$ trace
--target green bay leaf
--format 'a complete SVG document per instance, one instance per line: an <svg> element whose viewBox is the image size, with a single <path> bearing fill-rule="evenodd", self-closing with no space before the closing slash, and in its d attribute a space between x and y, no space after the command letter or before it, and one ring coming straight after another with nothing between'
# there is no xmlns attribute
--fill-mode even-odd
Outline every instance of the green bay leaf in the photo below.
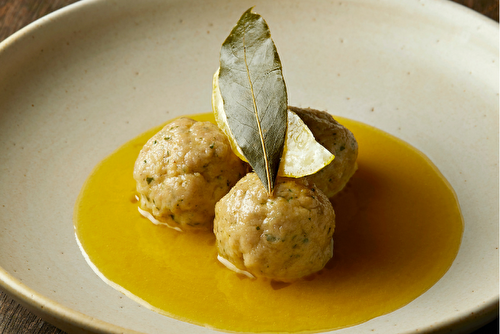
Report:
<svg viewBox="0 0 500 334"><path fill-rule="evenodd" d="M287 94L283 76L281 63L267 24L260 15L252 12L252 7L244 13L223 44L220 53L220 68L218 81L228 125L238 145L246 158L263 183L268 193L272 193L279 167L284 145L287 125Z"/></svg>

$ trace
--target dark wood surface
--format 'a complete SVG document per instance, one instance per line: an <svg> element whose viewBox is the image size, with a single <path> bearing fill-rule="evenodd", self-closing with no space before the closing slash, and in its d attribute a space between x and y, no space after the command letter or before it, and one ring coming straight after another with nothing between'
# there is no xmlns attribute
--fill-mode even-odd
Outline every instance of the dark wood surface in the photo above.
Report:
<svg viewBox="0 0 500 334"><path fill-rule="evenodd" d="M15 32L28 24L45 15L77 1L78 0L0 0L0 42ZM25 333L34 334L64 334L63 331L42 320L28 311L7 295L0 290L0 334L9 334ZM476 11L498 22L499 18L499 0L453 0ZM499 333L498 319L497 319L473 334L495 334Z"/></svg>

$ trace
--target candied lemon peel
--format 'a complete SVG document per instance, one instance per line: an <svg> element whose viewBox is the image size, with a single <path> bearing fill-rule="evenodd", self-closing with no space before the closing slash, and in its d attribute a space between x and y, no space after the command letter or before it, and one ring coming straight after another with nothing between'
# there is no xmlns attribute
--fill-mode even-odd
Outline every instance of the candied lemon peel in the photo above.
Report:
<svg viewBox="0 0 500 334"><path fill-rule="evenodd" d="M315 173L332 162L335 156L315 140L314 136L305 123L293 111L287 110L287 129L283 154L281 160L278 175L281 176L297 178L307 176ZM216 122L219 127L228 138L233 152L242 160L248 162L236 141L227 122L227 118L225 113L223 100L218 83L219 68L213 76L212 103L212 107Z"/></svg>

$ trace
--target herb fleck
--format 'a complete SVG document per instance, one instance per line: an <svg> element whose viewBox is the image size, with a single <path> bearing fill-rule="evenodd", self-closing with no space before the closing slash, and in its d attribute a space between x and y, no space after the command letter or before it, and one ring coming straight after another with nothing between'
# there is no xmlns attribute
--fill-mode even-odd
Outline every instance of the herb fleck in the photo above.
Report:
<svg viewBox="0 0 500 334"><path fill-rule="evenodd" d="M265 234L266 238L267 241L271 242L275 242L277 239L278 238L274 236L269 234Z"/></svg>
<svg viewBox="0 0 500 334"><path fill-rule="evenodd" d="M147 177L146 180L148 184L149 185L153 180L154 182L154 178L152 177Z"/></svg>

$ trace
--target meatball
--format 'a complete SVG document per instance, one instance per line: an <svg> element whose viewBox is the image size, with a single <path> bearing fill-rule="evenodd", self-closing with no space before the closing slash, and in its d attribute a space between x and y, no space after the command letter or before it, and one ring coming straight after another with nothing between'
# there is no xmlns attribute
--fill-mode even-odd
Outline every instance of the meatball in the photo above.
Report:
<svg viewBox="0 0 500 334"><path fill-rule="evenodd" d="M304 179L278 178L273 197L269 196L257 175L252 172L244 177L216 204L214 226L219 257L222 263L227 261L238 269L259 277L264 277L285 282L293 281L321 270L333 255L333 244L332 237L335 225L335 215L331 204L326 196L313 184Z"/></svg>
<svg viewBox="0 0 500 334"><path fill-rule="evenodd" d="M343 189L358 167L356 161L358 153L358 146L353 134L346 128L337 122L329 113L309 108L305 109L293 107L288 108L297 114L309 128L318 142L335 155L334 160L328 165L316 173L305 178L314 183L330 198Z"/></svg>
<svg viewBox="0 0 500 334"><path fill-rule="evenodd" d="M215 203L227 193L246 172L246 164L233 153L227 138L217 126L209 122L197 122L188 118L180 118L168 124L148 141L142 149L135 163L133 176L136 181L136 188L140 198L140 211L154 222L161 223L177 229L211 229L213 223Z"/></svg>

